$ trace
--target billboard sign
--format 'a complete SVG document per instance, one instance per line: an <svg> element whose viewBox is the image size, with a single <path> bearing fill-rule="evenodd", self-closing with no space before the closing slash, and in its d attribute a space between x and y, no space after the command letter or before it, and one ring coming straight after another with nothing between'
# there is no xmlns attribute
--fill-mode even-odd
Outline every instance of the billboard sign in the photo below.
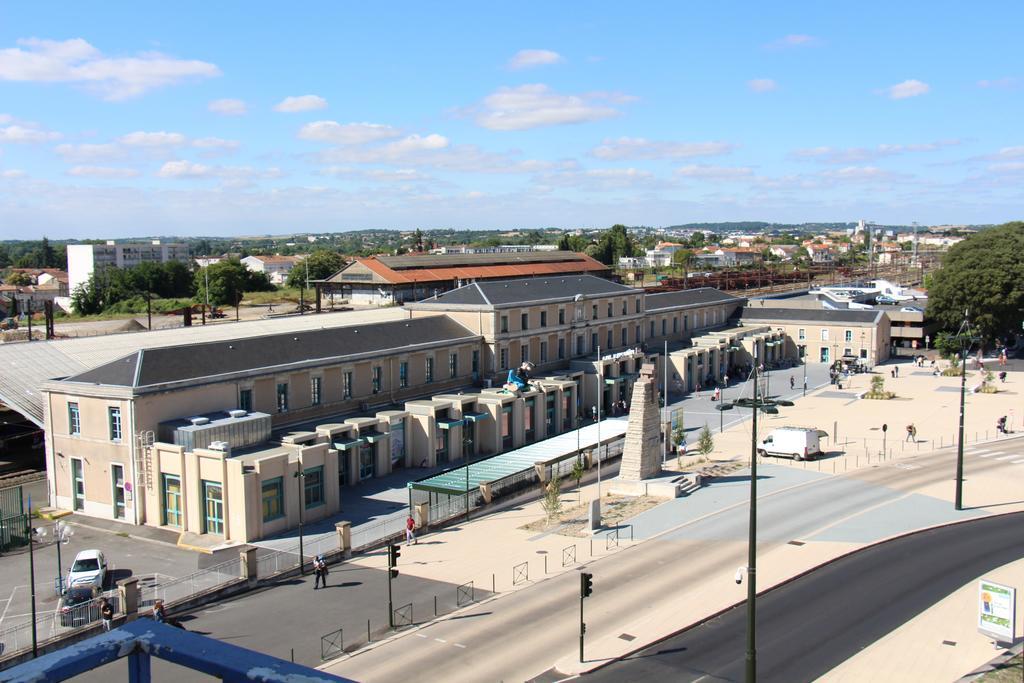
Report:
<svg viewBox="0 0 1024 683"><path fill-rule="evenodd" d="M978 631L993 638L999 642L1013 643L1015 639L1016 611L1016 589L983 579L979 581L978 624Z"/></svg>

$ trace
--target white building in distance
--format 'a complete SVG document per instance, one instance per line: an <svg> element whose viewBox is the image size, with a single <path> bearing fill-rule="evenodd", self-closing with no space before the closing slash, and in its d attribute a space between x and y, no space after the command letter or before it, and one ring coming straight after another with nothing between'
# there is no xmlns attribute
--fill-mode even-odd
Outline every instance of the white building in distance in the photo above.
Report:
<svg viewBox="0 0 1024 683"><path fill-rule="evenodd" d="M137 266L145 262L158 262L178 261L185 264L189 264L189 252L188 245L183 243L161 243L160 239L145 243L120 243L110 240L103 244L67 245L67 253L69 290L72 294L78 285L84 284L95 270L105 267L127 268Z"/></svg>

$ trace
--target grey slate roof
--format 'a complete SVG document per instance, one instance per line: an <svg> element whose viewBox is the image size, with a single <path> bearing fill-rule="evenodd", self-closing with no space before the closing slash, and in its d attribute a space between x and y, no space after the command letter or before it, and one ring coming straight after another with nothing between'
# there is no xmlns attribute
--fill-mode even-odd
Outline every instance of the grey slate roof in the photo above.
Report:
<svg viewBox="0 0 1024 683"><path fill-rule="evenodd" d="M313 362L376 354L424 345L449 343L478 336L447 316L440 315L422 318L320 330L308 330L261 336L196 344L143 349L133 354L69 378L65 381L118 386L141 387L208 378L264 369L269 370Z"/></svg>
<svg viewBox="0 0 1024 683"><path fill-rule="evenodd" d="M776 320L785 321L828 322L870 323L877 322L885 315L883 311L860 310L833 310L827 309L777 308L744 307L740 314L741 320L764 321Z"/></svg>
<svg viewBox="0 0 1024 683"><path fill-rule="evenodd" d="M725 293L713 288L700 288L696 289L646 294L645 309L651 311L668 308L729 302L742 303L744 299Z"/></svg>
<svg viewBox="0 0 1024 683"><path fill-rule="evenodd" d="M392 269L449 267L454 266L492 265L512 263L537 263L581 260L581 256L575 252L555 250L551 251L540 251L497 253L466 253L405 255L393 256L382 255L375 257L378 261Z"/></svg>
<svg viewBox="0 0 1024 683"><path fill-rule="evenodd" d="M423 300L424 304L446 304L488 306L512 305L548 301L571 300L577 293L585 296L633 294L641 294L640 290L591 275L567 275L554 277L538 277L513 280L476 282Z"/></svg>

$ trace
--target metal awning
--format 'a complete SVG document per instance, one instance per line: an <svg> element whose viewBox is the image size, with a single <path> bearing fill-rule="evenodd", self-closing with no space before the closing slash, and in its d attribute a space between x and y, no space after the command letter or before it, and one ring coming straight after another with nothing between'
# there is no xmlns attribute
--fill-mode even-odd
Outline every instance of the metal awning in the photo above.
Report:
<svg viewBox="0 0 1024 683"><path fill-rule="evenodd" d="M338 450L348 450L362 445L366 443L366 440L362 438L355 438L347 440L333 442L334 448Z"/></svg>
<svg viewBox="0 0 1024 683"><path fill-rule="evenodd" d="M438 418L436 421L437 425L442 429L450 429L455 426L463 425L463 419Z"/></svg>
<svg viewBox="0 0 1024 683"><path fill-rule="evenodd" d="M613 385L619 381L619 378L605 378L604 380L605 384L609 385Z"/></svg>
<svg viewBox="0 0 1024 683"><path fill-rule="evenodd" d="M476 412L464 413L463 420L470 422L475 422L487 419L491 417L489 412L483 411L485 412Z"/></svg>
<svg viewBox="0 0 1024 683"><path fill-rule="evenodd" d="M382 440L388 436L387 434L377 431L367 431L363 432L360 432L360 438L364 439L370 443L376 443Z"/></svg>

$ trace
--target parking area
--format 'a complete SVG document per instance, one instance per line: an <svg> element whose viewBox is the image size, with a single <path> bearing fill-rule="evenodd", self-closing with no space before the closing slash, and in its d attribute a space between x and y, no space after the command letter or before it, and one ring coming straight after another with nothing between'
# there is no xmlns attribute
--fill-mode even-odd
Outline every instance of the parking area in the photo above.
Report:
<svg viewBox="0 0 1024 683"><path fill-rule="evenodd" d="M113 588L118 580L133 576L138 576L143 584L158 578L161 582L187 575L197 570L205 556L167 544L127 537L114 532L105 531L69 523L72 534L68 542L60 546L61 571L65 579L77 552L88 549L99 549L104 553L109 567L104 588ZM28 548L20 548L0 556L0 632L31 620L30 560ZM41 541L35 544L33 552L37 614L57 610L56 578L59 574L57 546L53 541L54 522L36 519L34 526L46 531Z"/></svg>

